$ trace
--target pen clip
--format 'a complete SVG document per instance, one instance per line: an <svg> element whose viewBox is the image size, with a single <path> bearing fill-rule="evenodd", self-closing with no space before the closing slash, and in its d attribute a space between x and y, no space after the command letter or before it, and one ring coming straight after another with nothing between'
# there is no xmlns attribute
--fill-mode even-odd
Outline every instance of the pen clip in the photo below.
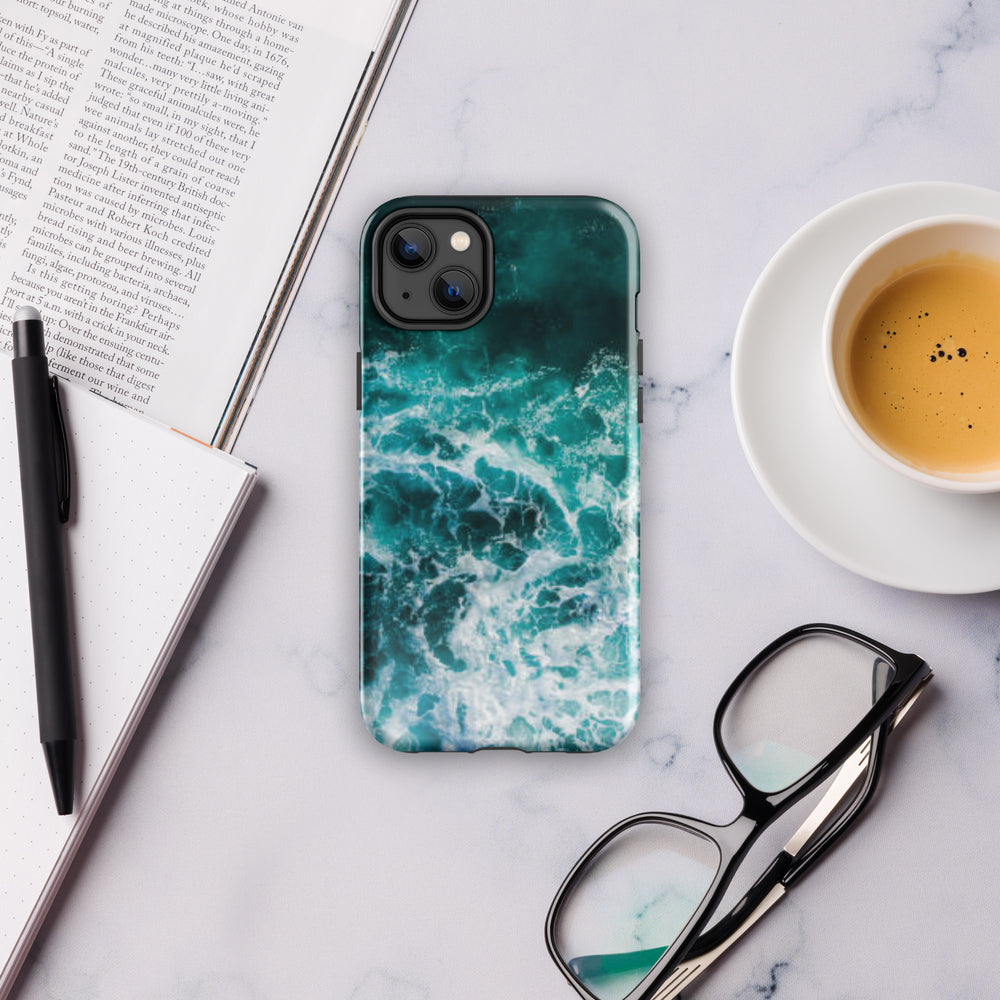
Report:
<svg viewBox="0 0 1000 1000"><path fill-rule="evenodd" d="M53 443L55 450L58 498L58 513L60 522L65 523L69 520L71 488L70 461L69 449L57 377L52 375L49 380L53 420Z"/></svg>

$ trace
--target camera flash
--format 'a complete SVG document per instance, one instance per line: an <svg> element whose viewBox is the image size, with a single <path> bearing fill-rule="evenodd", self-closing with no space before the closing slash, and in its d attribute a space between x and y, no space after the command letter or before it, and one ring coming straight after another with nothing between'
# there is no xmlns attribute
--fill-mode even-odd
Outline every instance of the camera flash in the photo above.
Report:
<svg viewBox="0 0 1000 1000"><path fill-rule="evenodd" d="M458 252L463 252L467 250L471 243L471 238L467 232L460 230L452 234L450 240L450 244L453 249Z"/></svg>

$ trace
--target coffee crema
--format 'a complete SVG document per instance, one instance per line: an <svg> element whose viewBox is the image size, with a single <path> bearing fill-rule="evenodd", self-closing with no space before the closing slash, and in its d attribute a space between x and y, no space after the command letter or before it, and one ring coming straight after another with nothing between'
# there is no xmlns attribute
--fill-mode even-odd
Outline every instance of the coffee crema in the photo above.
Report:
<svg viewBox="0 0 1000 1000"><path fill-rule="evenodd" d="M859 312L849 335L847 373L850 407L868 434L897 459L924 471L960 475L1000 468L1000 262L972 255L952 253L926 260L905 269L876 291Z"/></svg>

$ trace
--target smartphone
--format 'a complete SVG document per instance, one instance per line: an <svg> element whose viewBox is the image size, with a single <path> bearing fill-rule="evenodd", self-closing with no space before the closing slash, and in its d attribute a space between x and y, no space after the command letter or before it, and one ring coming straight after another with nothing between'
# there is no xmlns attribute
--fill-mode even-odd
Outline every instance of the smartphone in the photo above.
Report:
<svg viewBox="0 0 1000 1000"><path fill-rule="evenodd" d="M361 243L359 394L361 434L361 708L366 726L379 742L400 751L472 751L490 747L526 750L598 751L620 742L635 722L639 701L639 452L641 345L635 325L640 256L635 225L617 204L590 197L412 197L384 203L367 221Z"/></svg>

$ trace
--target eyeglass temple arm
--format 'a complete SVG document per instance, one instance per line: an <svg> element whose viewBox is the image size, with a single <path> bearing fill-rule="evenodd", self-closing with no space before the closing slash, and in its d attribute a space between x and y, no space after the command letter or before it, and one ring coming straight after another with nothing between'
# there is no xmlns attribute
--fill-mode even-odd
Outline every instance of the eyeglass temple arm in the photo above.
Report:
<svg viewBox="0 0 1000 1000"><path fill-rule="evenodd" d="M806 872L857 818L874 793L881 773L887 736L908 712L930 678L929 674L910 697L885 724L863 743L842 766L824 796L796 831L780 853L728 915L695 941L680 969L698 963L702 969L730 946L783 895L785 890ZM863 777L865 784L849 807L823 834L821 838L810 845L817 832L858 780ZM664 993L661 1000L668 1000L677 993Z"/></svg>
<svg viewBox="0 0 1000 1000"><path fill-rule="evenodd" d="M698 939L695 946L699 948L698 954L685 957L672 971L669 978L651 1000L673 1000L710 965L727 950L775 904L785 893L785 887L779 882L761 897L748 915L744 917L734 931L719 943L704 949L698 947L712 935L706 934Z"/></svg>
<svg viewBox="0 0 1000 1000"><path fill-rule="evenodd" d="M868 739L842 767L828 791L783 849L798 860L783 880L783 884L788 887L804 875L821 856L829 849L858 817L875 792L882 770L888 734L892 732L913 705L933 675L929 674L888 721ZM858 779L863 777L864 784L848 807L822 834L814 843L810 842Z"/></svg>
<svg viewBox="0 0 1000 1000"><path fill-rule="evenodd" d="M873 792L877 782L873 773L880 770L881 745L876 745L872 759L873 738L871 737L842 765L828 791L770 865L729 913L696 939L686 957L684 966L700 965L699 971L730 947L763 913L778 901L790 885L819 858L822 847L830 845L858 814ZM838 821L803 859L798 855L862 774L868 769L866 780L868 785ZM662 1000L666 1000L676 994L664 992Z"/></svg>

